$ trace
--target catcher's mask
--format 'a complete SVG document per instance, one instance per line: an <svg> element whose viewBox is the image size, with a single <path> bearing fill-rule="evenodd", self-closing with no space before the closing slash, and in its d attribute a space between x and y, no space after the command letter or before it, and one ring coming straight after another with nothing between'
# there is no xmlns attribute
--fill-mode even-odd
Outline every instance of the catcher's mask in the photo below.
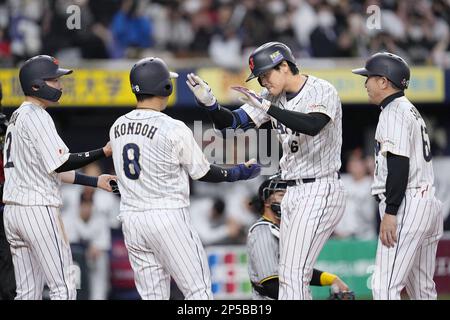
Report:
<svg viewBox="0 0 450 320"><path fill-rule="evenodd" d="M262 183L259 189L259 196L261 201L265 203L269 201L270 196L276 192L281 191L286 191L287 187L287 182L281 179L281 175L280 173L270 177L268 180L267 180ZM281 219L281 203L276 201L270 203L272 211L276 214L277 218Z"/></svg>

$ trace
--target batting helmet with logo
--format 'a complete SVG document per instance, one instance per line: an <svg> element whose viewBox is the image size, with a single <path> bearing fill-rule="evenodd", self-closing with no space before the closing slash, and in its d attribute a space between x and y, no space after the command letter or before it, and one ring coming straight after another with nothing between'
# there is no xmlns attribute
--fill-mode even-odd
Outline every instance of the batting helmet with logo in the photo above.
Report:
<svg viewBox="0 0 450 320"><path fill-rule="evenodd" d="M59 68L59 61L53 57L46 55L38 55L27 60L20 69L19 74L19 78L22 89L26 96L32 96L55 102L61 98L62 91L47 85L45 81L46 80L54 79L74 72L71 70Z"/></svg>
<svg viewBox="0 0 450 320"><path fill-rule="evenodd" d="M403 58L394 54L386 52L378 53L373 55L367 60L364 68L360 68L352 70L353 73L365 76L367 77L372 76L381 76L385 77L393 83L394 85L403 90L408 88L410 77L410 70L408 65Z"/></svg>
<svg viewBox="0 0 450 320"><path fill-rule="evenodd" d="M171 79L178 77L178 74L174 72L170 72L166 64L162 59L154 57L149 57L140 60L133 66L130 72L130 81L133 93L138 94L147 94L157 96L163 96L165 97L170 96L173 90L173 85Z"/></svg>
<svg viewBox="0 0 450 320"><path fill-rule="evenodd" d="M296 60L292 53L291 49L286 45L282 43L278 42L270 42L262 45L253 51L249 58L249 65L251 73L246 80L247 81L258 77L265 72L273 68L285 60L290 62L296 65Z"/></svg>

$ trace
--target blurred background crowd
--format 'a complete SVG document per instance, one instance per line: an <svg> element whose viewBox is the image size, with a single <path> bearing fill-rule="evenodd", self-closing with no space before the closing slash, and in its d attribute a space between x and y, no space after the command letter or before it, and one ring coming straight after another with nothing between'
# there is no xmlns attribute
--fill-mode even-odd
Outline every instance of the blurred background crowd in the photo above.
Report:
<svg viewBox="0 0 450 320"><path fill-rule="evenodd" d="M42 52L50 54L68 56L72 59L104 59L133 58L145 55L146 50L163 51L178 58L193 57L209 57L218 65L230 68L240 68L248 55L248 51L266 41L281 41L289 45L298 57L366 57L373 52L385 50L398 54L414 63L450 66L450 59L448 55L449 43L450 1L444 0L367 0L363 1L347 0L134 0L0 0L0 57L3 64L13 64ZM67 9L70 4L78 5L81 15L81 29L74 31L66 28L67 18L70 14ZM366 18L375 12L374 5L381 9L380 20Z"/></svg>

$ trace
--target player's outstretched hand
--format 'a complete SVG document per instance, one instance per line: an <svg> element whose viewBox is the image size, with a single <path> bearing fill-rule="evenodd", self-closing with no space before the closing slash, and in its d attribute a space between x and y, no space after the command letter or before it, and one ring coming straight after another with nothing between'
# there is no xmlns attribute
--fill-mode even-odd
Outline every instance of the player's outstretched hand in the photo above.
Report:
<svg viewBox="0 0 450 320"><path fill-rule="evenodd" d="M112 148L109 140L108 142L103 148L103 152L104 152L106 157L110 157L112 154Z"/></svg>
<svg viewBox="0 0 450 320"><path fill-rule="evenodd" d="M103 174L99 176L98 175L98 180L97 187L109 192L112 192L113 190L112 186L110 185L110 181L113 180L117 180L117 176L107 174Z"/></svg>
<svg viewBox="0 0 450 320"><path fill-rule="evenodd" d="M260 174L261 168L261 167L256 161L256 159L250 159L250 160L243 164L239 164L240 171L240 175L238 180L245 180L252 179L256 177Z"/></svg>
<svg viewBox="0 0 450 320"><path fill-rule="evenodd" d="M338 277L336 277L333 281L331 287L332 285L332 290L334 290L336 292L343 292L348 291L350 290L347 284Z"/></svg>
<svg viewBox="0 0 450 320"><path fill-rule="evenodd" d="M239 86L233 86L232 89L244 95L239 99L243 102L249 105L267 112L271 105L270 101L264 99L253 91L245 87Z"/></svg>
<svg viewBox="0 0 450 320"><path fill-rule="evenodd" d="M188 73L186 83L195 96L196 100L201 106L211 110L215 107L217 100L212 92L212 91L208 84L198 76L193 73Z"/></svg>

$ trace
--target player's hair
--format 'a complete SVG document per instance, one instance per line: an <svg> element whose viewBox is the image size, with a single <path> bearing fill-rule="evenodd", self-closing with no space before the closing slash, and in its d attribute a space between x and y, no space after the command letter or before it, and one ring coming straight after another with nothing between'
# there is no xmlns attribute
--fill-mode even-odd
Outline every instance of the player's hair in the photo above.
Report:
<svg viewBox="0 0 450 320"><path fill-rule="evenodd" d="M155 96L151 94L135 94L136 98L138 102L141 102L147 99L152 98Z"/></svg>
<svg viewBox="0 0 450 320"><path fill-rule="evenodd" d="M287 63L292 74L295 75L299 74L299 70L297 66L293 63L289 61L285 60L281 62L274 67L275 70L279 70L281 65L284 61Z"/></svg>

